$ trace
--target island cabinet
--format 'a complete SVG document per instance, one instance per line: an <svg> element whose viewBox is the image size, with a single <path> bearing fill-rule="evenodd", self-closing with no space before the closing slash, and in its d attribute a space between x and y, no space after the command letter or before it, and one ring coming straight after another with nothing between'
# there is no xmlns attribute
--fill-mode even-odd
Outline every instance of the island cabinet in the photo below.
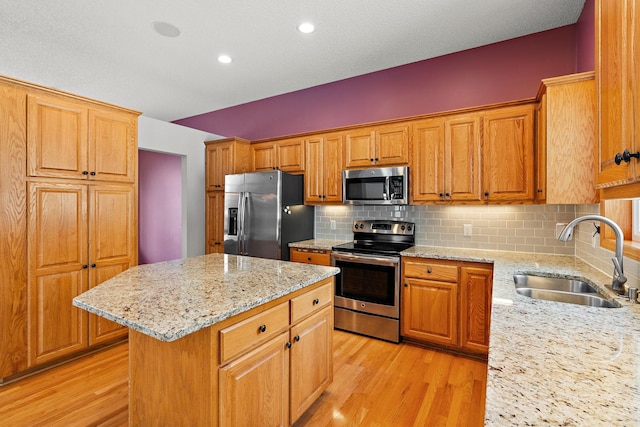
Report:
<svg viewBox="0 0 640 427"><path fill-rule="evenodd" d="M230 138L221 140L205 141L205 181L206 191L205 214L205 253L221 253L225 250L223 246L224 236L224 189L225 175L230 174L249 172L249 141L239 138Z"/></svg>
<svg viewBox="0 0 640 427"><path fill-rule="evenodd" d="M290 260L293 262L297 262L310 264L330 266L331 264L331 250L318 249L302 248L290 248Z"/></svg>
<svg viewBox="0 0 640 427"><path fill-rule="evenodd" d="M342 159L343 141L344 138L342 133L334 133L332 134L315 135L306 138L305 143L305 204L331 204L342 203L342 175L343 163Z"/></svg>
<svg viewBox="0 0 640 427"><path fill-rule="evenodd" d="M135 331L130 333L130 425L137 426L148 425L149 420L162 420L168 426L289 426L317 399L333 380L332 343L333 317L333 279L329 278L246 312L235 316L171 342L163 342Z"/></svg>
<svg viewBox="0 0 640 427"><path fill-rule="evenodd" d="M265 171L280 170L285 172L294 173L304 172L305 168L305 157L304 150L305 146L303 138L292 138L283 140L276 141L255 143L251 144L251 160L252 170L258 172Z"/></svg>
<svg viewBox="0 0 640 427"><path fill-rule="evenodd" d="M409 129L410 125L407 123L394 124L366 127L349 130L345 132L345 136L344 155L346 168L359 168L375 166L398 166L407 165L409 160Z"/></svg>
<svg viewBox="0 0 640 427"><path fill-rule="evenodd" d="M596 189L596 168L595 161L597 148L595 143L596 133L596 95L593 71L543 80L537 96L539 102L536 112L537 138L536 202L552 204L591 204L599 201Z"/></svg>
<svg viewBox="0 0 640 427"><path fill-rule="evenodd" d="M127 329L108 320L93 315L72 306L72 299L86 290L137 264L137 112L10 78L0 77L0 204L2 212L0 223L0 322L0 382L16 378L126 337Z"/></svg>
<svg viewBox="0 0 640 427"><path fill-rule="evenodd" d="M534 103L528 103L523 105L498 108L482 112L482 164L482 185L483 199L488 202L506 202L533 201L535 180L534 175Z"/></svg>
<svg viewBox="0 0 640 427"><path fill-rule="evenodd" d="M493 269L491 264L438 260L415 257L402 257L402 296L401 329L404 339L486 358L488 352Z"/></svg>
<svg viewBox="0 0 640 427"><path fill-rule="evenodd" d="M598 114L597 135L598 155L597 160L597 188L611 187L638 181L640 174L638 166L640 145L638 138L640 134L640 121L636 119L640 112L640 69L636 62L640 54L640 44L636 41L640 30L640 0L605 1L598 0L595 7L596 19L596 62L595 66Z"/></svg>
<svg viewBox="0 0 640 427"><path fill-rule="evenodd" d="M480 122L480 114L461 114L456 115L426 119L415 122L412 126L411 188L412 202L420 203L425 202L452 201L480 201L481 155Z"/></svg>

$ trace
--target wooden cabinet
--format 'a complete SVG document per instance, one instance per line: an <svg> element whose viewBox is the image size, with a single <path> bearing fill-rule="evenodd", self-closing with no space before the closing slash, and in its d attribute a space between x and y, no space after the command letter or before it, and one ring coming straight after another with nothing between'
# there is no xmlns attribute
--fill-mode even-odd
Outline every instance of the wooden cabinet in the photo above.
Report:
<svg viewBox="0 0 640 427"><path fill-rule="evenodd" d="M409 124L395 124L371 127L368 127L347 131L345 135L345 168L358 168L374 166L397 165L407 165L409 158Z"/></svg>
<svg viewBox="0 0 640 427"><path fill-rule="evenodd" d="M137 263L137 112L21 81L0 76L0 204L2 211L0 223L0 320L0 382L71 358L110 342L126 337L127 329L107 320L89 314L72 306L73 297Z"/></svg>
<svg viewBox="0 0 640 427"><path fill-rule="evenodd" d="M31 92L28 96L27 107L27 149L28 175L36 177L49 177L127 182L136 182L137 158L137 136L136 115L130 113L96 107L90 108L85 103L59 96Z"/></svg>
<svg viewBox="0 0 640 427"><path fill-rule="evenodd" d="M310 264L330 266L331 264L331 250L314 249L302 248L290 248L290 261L294 262L298 262Z"/></svg>
<svg viewBox="0 0 640 427"><path fill-rule="evenodd" d="M335 134L319 135L306 138L305 147L305 204L342 203L342 163L343 136L340 132Z"/></svg>
<svg viewBox="0 0 640 427"><path fill-rule="evenodd" d="M538 95L539 104L536 112L537 134L536 201L551 204L591 204L599 201L595 186L596 170L595 162L596 154L595 132L596 112L596 99L594 73L589 72L543 80Z"/></svg>
<svg viewBox="0 0 640 427"><path fill-rule="evenodd" d="M598 140L597 175L597 188L610 187L637 181L640 174L637 155L640 145L637 141L640 130L640 121L636 120L640 98L640 67L635 63L640 54L640 45L636 42L640 27L640 0L596 1L595 11L596 17L596 62L595 66L598 113L597 136ZM626 149L630 156L624 156Z"/></svg>
<svg viewBox="0 0 640 427"><path fill-rule="evenodd" d="M480 116L475 114L463 114L422 120L415 122L412 127L411 189L412 202L461 201L479 201L481 197L480 187L481 163Z"/></svg>
<svg viewBox="0 0 640 427"><path fill-rule="evenodd" d="M534 197L534 104L526 104L518 106L499 108L487 111L482 114L483 137L482 162L482 190L484 200L490 202L532 201Z"/></svg>
<svg viewBox="0 0 640 427"><path fill-rule="evenodd" d="M257 143L251 145L251 160L252 170L257 172L264 171L279 170L292 173L301 172L305 171L305 157L304 150L305 148L304 139L300 138L294 138L285 140Z"/></svg>
<svg viewBox="0 0 640 427"><path fill-rule="evenodd" d="M128 185L106 184L87 185L83 184L30 181L29 186L28 236L29 240L28 294L29 306L29 365L34 366L55 360L95 345L126 336L127 329L115 323L73 307L71 302L74 297L134 265L136 259L137 237L135 227L135 189Z"/></svg>
<svg viewBox="0 0 640 427"><path fill-rule="evenodd" d="M462 262L403 257L402 261L403 281L401 323L402 336L406 338L471 354L488 355L493 270L491 265Z"/></svg>
<svg viewBox="0 0 640 427"><path fill-rule="evenodd" d="M205 141L205 183L206 187L205 216L205 253L224 253L224 189L225 175L229 174L244 173L250 170L249 161L250 145L249 141L239 138L226 138L228 139Z"/></svg>

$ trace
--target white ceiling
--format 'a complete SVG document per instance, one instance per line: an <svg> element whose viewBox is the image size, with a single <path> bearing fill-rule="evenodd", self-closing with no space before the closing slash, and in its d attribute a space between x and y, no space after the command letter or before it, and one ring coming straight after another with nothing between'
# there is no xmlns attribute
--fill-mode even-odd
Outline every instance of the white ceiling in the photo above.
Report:
<svg viewBox="0 0 640 427"><path fill-rule="evenodd" d="M585 0L147 0L0 0L0 74L57 88L141 111L149 117L169 121L388 68L574 23L582 11ZM154 21L168 22L182 30L178 38L161 37L151 28ZM303 20L312 20L317 30L309 35L299 33L295 27ZM230 54L235 61L228 65L218 63L216 57L222 53Z"/></svg>

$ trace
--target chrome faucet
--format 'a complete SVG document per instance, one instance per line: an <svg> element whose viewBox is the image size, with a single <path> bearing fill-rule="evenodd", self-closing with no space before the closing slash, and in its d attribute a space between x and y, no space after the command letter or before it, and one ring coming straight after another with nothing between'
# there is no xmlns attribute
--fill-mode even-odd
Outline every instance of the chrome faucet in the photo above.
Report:
<svg viewBox="0 0 640 427"><path fill-rule="evenodd" d="M624 284L627 280L623 272L623 250L624 238L622 230L618 224L608 218L598 215L586 215L575 219L565 226L558 236L558 240L565 242L570 239L574 228L578 223L589 220L602 222L610 226L613 230L615 234L616 244L615 255L612 259L614 270L612 281L612 289L619 294L624 294Z"/></svg>

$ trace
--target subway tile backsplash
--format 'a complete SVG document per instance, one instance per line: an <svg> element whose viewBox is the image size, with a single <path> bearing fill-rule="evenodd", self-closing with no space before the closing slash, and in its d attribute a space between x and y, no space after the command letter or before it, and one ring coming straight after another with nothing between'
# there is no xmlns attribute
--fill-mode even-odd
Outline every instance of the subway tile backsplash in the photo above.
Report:
<svg viewBox="0 0 640 427"><path fill-rule="evenodd" d="M576 217L591 214L599 214L599 204L590 205L509 205L475 206L399 206L395 207L377 206L317 206L315 213L315 238L350 241L353 237L351 229L354 220L363 219L383 219L404 220L416 223L416 244L420 245L453 247L554 254L575 255L607 274L613 273L613 266L611 260L613 252L599 248L599 241L592 248L592 237L594 228L589 221L578 224L575 238L566 243L558 241L555 236L556 223L567 223ZM625 257L624 268L630 285L640 287L640 263ZM464 224L471 224L471 236L464 236ZM335 221L335 230L331 229L332 221Z"/></svg>

